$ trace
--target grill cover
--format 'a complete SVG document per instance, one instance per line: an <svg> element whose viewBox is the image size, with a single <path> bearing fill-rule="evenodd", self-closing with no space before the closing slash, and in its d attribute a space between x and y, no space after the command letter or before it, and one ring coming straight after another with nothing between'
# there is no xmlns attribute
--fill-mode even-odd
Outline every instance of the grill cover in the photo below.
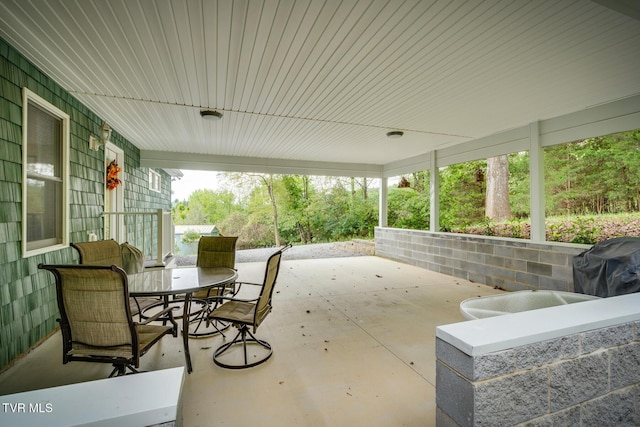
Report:
<svg viewBox="0 0 640 427"><path fill-rule="evenodd" d="M574 257L573 264L573 275L575 292L602 297L607 297L634 293L640 291L640 237L620 237L599 242L590 249Z"/></svg>

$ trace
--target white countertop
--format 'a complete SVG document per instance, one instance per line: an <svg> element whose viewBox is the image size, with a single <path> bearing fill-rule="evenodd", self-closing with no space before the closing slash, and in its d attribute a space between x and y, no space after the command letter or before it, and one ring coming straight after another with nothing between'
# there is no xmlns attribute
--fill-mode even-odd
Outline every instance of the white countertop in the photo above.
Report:
<svg viewBox="0 0 640 427"><path fill-rule="evenodd" d="M148 426L175 420L179 417L179 411L184 372L184 367L179 367L87 382L0 396L0 426L45 426L49 427L64 426L102 426L107 427Z"/></svg>
<svg viewBox="0 0 640 427"><path fill-rule="evenodd" d="M626 295L528 311L439 326L436 329L436 336L470 356L480 355L587 331L640 320L640 293Z"/></svg>

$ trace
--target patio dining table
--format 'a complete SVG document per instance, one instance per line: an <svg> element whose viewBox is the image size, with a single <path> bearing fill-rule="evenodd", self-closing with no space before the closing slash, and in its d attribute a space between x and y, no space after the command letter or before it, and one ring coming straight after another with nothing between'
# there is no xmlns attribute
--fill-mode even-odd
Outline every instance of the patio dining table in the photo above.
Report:
<svg viewBox="0 0 640 427"><path fill-rule="evenodd" d="M183 333L182 333L187 372L192 373L192 365L189 348L189 313L191 302L191 297L194 292L227 285L234 282L237 278L237 272L230 268L218 267L214 268L196 267L181 267L166 269L151 269L138 273L128 275L129 293L132 297L145 296L156 296L166 298L177 295L185 295L183 309Z"/></svg>

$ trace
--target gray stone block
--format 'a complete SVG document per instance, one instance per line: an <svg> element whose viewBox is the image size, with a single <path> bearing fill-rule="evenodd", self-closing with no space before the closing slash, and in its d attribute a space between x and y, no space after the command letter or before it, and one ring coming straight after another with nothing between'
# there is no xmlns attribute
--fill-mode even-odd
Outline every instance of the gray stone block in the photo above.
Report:
<svg viewBox="0 0 640 427"><path fill-rule="evenodd" d="M436 360L436 405L457 423L462 426L474 426L474 389L472 384L457 374L447 366Z"/></svg>
<svg viewBox="0 0 640 427"><path fill-rule="evenodd" d="M634 332L634 323L628 323L626 324L618 325L586 332L580 334L582 343L582 349L583 353L589 353L597 350L603 348L613 347L627 344L633 342Z"/></svg>
<svg viewBox="0 0 640 427"><path fill-rule="evenodd" d="M473 380L483 380L515 372L516 370L513 350L507 350L498 352L490 353L479 356L473 358L474 365L473 376Z"/></svg>
<svg viewBox="0 0 640 427"><path fill-rule="evenodd" d="M630 387L626 389L611 393L603 397L585 402L582 406L582 425L587 426L595 426L604 427L608 426L615 427L636 426L635 419L635 387Z"/></svg>
<svg viewBox="0 0 640 427"><path fill-rule="evenodd" d="M573 282L573 271L572 267L563 266L555 265L551 265L552 271L552 277L557 280L560 280L569 282Z"/></svg>
<svg viewBox="0 0 640 427"><path fill-rule="evenodd" d="M442 410L441 408L437 407L436 410L436 426L439 427L459 427L461 426L457 423Z"/></svg>
<svg viewBox="0 0 640 427"><path fill-rule="evenodd" d="M548 377L546 369L538 369L481 382L476 384L474 421L476 426L488 426L492 427L509 426L547 414L549 406L548 399Z"/></svg>
<svg viewBox="0 0 640 427"><path fill-rule="evenodd" d="M555 251L541 251L539 257L540 262L553 265L560 266L566 266L571 265L570 261L570 257L566 254Z"/></svg>
<svg viewBox="0 0 640 427"><path fill-rule="evenodd" d="M517 425L517 427L581 427L581 415L580 406L575 406L568 409L540 417Z"/></svg>
<svg viewBox="0 0 640 427"><path fill-rule="evenodd" d="M465 278L470 281L474 283L479 283L483 284L486 283L486 279L487 279L485 275L480 273L476 273L468 271L466 276Z"/></svg>
<svg viewBox="0 0 640 427"><path fill-rule="evenodd" d="M469 379L473 379L473 365L474 361L472 357L468 355L452 345L441 339L436 337L436 357L438 361L446 365L463 376Z"/></svg>
<svg viewBox="0 0 640 427"><path fill-rule="evenodd" d="M540 289L573 292L573 280L557 280L554 278L542 276L539 276L539 283L538 285Z"/></svg>
<svg viewBox="0 0 640 427"><path fill-rule="evenodd" d="M477 244L476 245L476 251L480 253L487 254L493 254L493 251L494 245L483 243L479 243Z"/></svg>
<svg viewBox="0 0 640 427"><path fill-rule="evenodd" d="M505 261L505 267L510 269L516 271L526 272L527 264L528 263L524 260L520 260L511 258L506 258Z"/></svg>
<svg viewBox="0 0 640 427"><path fill-rule="evenodd" d="M494 249L494 255L499 256L507 258L513 258L514 256L514 248L511 246L506 246L502 245L504 246L496 246Z"/></svg>
<svg viewBox="0 0 640 427"><path fill-rule="evenodd" d="M530 273L539 275L543 276L547 276L552 277L552 266L548 264L544 264L537 262L529 261L527 264L527 271Z"/></svg>
<svg viewBox="0 0 640 427"><path fill-rule="evenodd" d="M539 252L536 250L525 248L516 248L514 251L514 258L519 259L521 259L529 261L538 261L539 259Z"/></svg>
<svg viewBox="0 0 640 427"><path fill-rule="evenodd" d="M500 256L490 255L486 255L485 258L485 263L491 266L504 267L505 263L505 258Z"/></svg>
<svg viewBox="0 0 640 427"><path fill-rule="evenodd" d="M492 287L496 287L504 289L505 280L499 277L488 275L485 284Z"/></svg>
<svg viewBox="0 0 640 427"><path fill-rule="evenodd" d="M606 394L609 390L609 357L605 352L588 355L569 360L550 366L550 398L552 411L561 410L593 398Z"/></svg>
<svg viewBox="0 0 640 427"><path fill-rule="evenodd" d="M515 278L516 282L526 285L535 289L538 289L539 285L540 276L529 273L516 271Z"/></svg>
<svg viewBox="0 0 640 427"><path fill-rule="evenodd" d="M611 389L613 390L625 387L634 384L640 383L640 343L633 343L627 345L611 349L609 352L610 356L611 378Z"/></svg>
<svg viewBox="0 0 640 427"><path fill-rule="evenodd" d="M574 358L580 356L580 342L579 335L572 335L554 339L514 348L513 353L516 369L521 370L539 367L565 359Z"/></svg>

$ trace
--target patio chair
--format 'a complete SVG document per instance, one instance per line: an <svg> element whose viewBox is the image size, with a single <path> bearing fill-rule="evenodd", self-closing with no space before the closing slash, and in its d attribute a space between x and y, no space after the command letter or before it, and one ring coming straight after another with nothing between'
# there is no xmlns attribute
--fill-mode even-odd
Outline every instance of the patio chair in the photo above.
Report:
<svg viewBox="0 0 640 427"><path fill-rule="evenodd" d="M213 322L208 320L208 315L219 303L217 297L235 293L235 284L231 283L222 288L212 288L198 292L194 292L191 297L191 308L188 314L190 320L189 324L194 326L190 327L188 334L192 337L205 337L220 333L230 325L220 322ZM196 263L196 267L225 267L234 269L237 237L219 236L201 236L198 245L198 253ZM166 299L146 307L142 309L142 316L146 317L146 313L153 313L160 306L166 307L170 305L177 306L184 302L184 296L180 295L170 301ZM182 317L184 313L180 312L174 316Z"/></svg>
<svg viewBox="0 0 640 427"><path fill-rule="evenodd" d="M83 361L113 364L114 368L109 377L124 375L128 369L136 374L140 358L156 343L164 336L170 334L177 338L177 324L171 315L172 307L159 312L156 316L167 316L171 325L153 325L148 323L157 319L155 316L141 323L134 323L130 308L127 275L122 269L116 266L68 265L48 265L40 264L38 268L50 271L55 276L57 299L60 316L58 320L61 328L63 344L63 364L73 361Z"/></svg>
<svg viewBox="0 0 640 427"><path fill-rule="evenodd" d="M124 269L124 265L121 245L111 238L110 240L73 243L69 244L79 253L79 264L84 265L97 265L108 266L115 265ZM133 316L139 316L140 321L144 320L143 311L146 309L158 303L159 299L150 297L131 297L130 302L130 308ZM131 274L131 271L126 272Z"/></svg>
<svg viewBox="0 0 640 427"><path fill-rule="evenodd" d="M203 236L199 239L196 267L225 267L235 269L236 245L238 237L222 236ZM233 295L237 292L235 284L231 283L222 288L212 288L208 290L194 293L192 297L195 300L205 301L204 309L190 322L196 325L190 336L200 337L207 336L219 333L229 327L229 324L217 321L210 321L208 318L209 314L221 303L218 297L223 296ZM203 330L199 329L204 325L203 324L207 326Z"/></svg>
<svg viewBox="0 0 640 427"><path fill-rule="evenodd" d="M242 299L231 297L220 296L216 299L227 301L213 310L209 316L209 320L229 322L239 329L234 339L218 347L213 354L213 361L219 366L232 369L242 369L251 367L261 364L270 358L272 354L271 345L266 341L256 338L254 334L259 326L265 319L272 309L272 296L279 270L282 254L289 246L287 245L270 256L267 261L263 283L236 282L240 285L249 285L260 286L260 292L258 297L254 299ZM237 356L234 361L232 349L242 350L242 362L237 363ZM262 354L253 353L251 360L248 356L248 350L250 345Z"/></svg>

